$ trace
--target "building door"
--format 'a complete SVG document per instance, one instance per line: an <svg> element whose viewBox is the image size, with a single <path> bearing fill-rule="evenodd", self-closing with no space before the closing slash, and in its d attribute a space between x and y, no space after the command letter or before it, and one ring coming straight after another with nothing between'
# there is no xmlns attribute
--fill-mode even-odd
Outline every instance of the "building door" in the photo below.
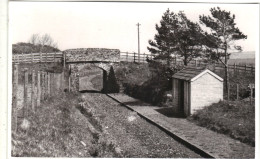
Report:
<svg viewBox="0 0 260 159"><path fill-rule="evenodd" d="M180 116L184 116L184 81L183 80L179 80L179 94L180 92L179 97L179 108Z"/></svg>

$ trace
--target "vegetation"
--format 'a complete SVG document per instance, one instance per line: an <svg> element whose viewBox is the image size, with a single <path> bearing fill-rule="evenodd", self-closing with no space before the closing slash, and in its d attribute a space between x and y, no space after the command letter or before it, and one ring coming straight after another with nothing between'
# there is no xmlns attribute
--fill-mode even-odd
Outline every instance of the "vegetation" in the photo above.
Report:
<svg viewBox="0 0 260 159"><path fill-rule="evenodd" d="M28 43L22 42L17 43L12 45L12 53L14 54L25 53L38 53L40 52L45 53L52 52L56 52L60 51L57 46L57 43L55 42L54 41L50 35L46 34L45 34L42 36L41 36L37 34L33 34L29 40L29 42Z"/></svg>
<svg viewBox="0 0 260 159"><path fill-rule="evenodd" d="M198 23L195 23L189 20L184 13L181 11L177 14L168 10L163 14L162 19L160 22L160 26L156 24L156 30L159 32L154 36L155 41L149 40L150 47L147 49L152 53L156 55L156 58L168 60L168 67L173 54L176 58L176 55L180 55L180 57L183 57L184 65L187 65L193 58L201 56L203 33Z"/></svg>
<svg viewBox="0 0 260 159"><path fill-rule="evenodd" d="M111 65L110 70L108 75L107 84L107 92L110 93L118 93L119 91L119 85L118 85L116 77L114 71L113 67Z"/></svg>
<svg viewBox="0 0 260 159"><path fill-rule="evenodd" d="M210 106L198 111L187 119L199 125L220 133L225 134L235 139L236 139L253 146L255 145L255 109L254 105L250 105L249 102L242 101L238 101L228 102L224 101L224 102L215 103Z"/></svg>
<svg viewBox="0 0 260 159"><path fill-rule="evenodd" d="M120 66L121 67L116 70L116 75L119 80L124 88L124 93L125 93L131 96L142 100L148 103L154 104L155 105L159 105L163 104L166 100L166 91L171 90L171 77L173 73L176 70L172 69L169 69L167 66L154 61L147 64L124 64Z"/></svg>
<svg viewBox="0 0 260 159"><path fill-rule="evenodd" d="M78 123L74 115L75 107L78 103L76 96L72 94L68 94L65 96L56 96L47 100L49 101L44 103L37 110L35 113L29 111L29 115L26 119L18 118L18 125L26 125L23 123L27 123L27 127L25 126L19 126L17 132L12 132L12 156L19 157L17 156L30 157L43 157L41 156L50 157L61 157L90 156L82 147L80 141L85 138L89 138L89 143L85 142L89 145L91 141L92 135L85 131L86 129L83 125L79 125L84 123Z"/></svg>
<svg viewBox="0 0 260 159"><path fill-rule="evenodd" d="M221 10L218 6L217 8L211 8L210 10L212 17L210 16L206 16L204 15L200 16L200 22L210 29L210 33L209 35L206 31L205 38L206 53L209 58L217 61L221 61L225 67L225 86L227 91L228 89L229 78L228 75L228 58L230 54L227 52L232 49L233 49L237 50L242 51L242 50L241 46L234 45L234 41L247 38L247 36L242 33L239 29L240 28L235 27L236 23L235 22L235 14L231 15L231 13L225 10Z"/></svg>

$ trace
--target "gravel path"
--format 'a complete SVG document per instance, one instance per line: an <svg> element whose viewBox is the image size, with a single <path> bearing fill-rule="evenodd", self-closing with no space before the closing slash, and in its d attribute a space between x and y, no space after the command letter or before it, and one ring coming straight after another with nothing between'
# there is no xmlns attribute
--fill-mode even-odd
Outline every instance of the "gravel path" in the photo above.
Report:
<svg viewBox="0 0 260 159"><path fill-rule="evenodd" d="M163 158L167 157L182 158L196 158L200 157L199 155L187 148L170 137L165 133L159 129L138 116L137 114L120 105L116 102L110 98L103 94L95 93L83 93L82 98L85 103L85 109L90 110L98 119L103 131L101 132L106 135L105 139L111 142L115 148L115 150L120 154L119 157L158 157Z"/></svg>

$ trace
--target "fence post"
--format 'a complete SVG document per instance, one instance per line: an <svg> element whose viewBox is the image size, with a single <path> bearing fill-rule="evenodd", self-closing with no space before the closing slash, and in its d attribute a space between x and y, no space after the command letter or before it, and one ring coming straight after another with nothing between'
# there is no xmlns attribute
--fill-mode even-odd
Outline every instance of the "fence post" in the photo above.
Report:
<svg viewBox="0 0 260 159"><path fill-rule="evenodd" d="M230 99L230 83L228 83L228 90L227 90L228 102Z"/></svg>
<svg viewBox="0 0 260 159"><path fill-rule="evenodd" d="M33 54L31 52L31 63L33 63Z"/></svg>
<svg viewBox="0 0 260 159"><path fill-rule="evenodd" d="M251 73L253 74L254 73L253 68L253 66L251 66Z"/></svg>
<svg viewBox="0 0 260 159"><path fill-rule="evenodd" d="M23 116L24 118L28 116L28 98L27 100L28 96L28 92L27 94L28 88L28 70L26 67L24 70L24 97L23 112Z"/></svg>
<svg viewBox="0 0 260 159"><path fill-rule="evenodd" d="M128 52L126 52L126 59L128 63Z"/></svg>
<svg viewBox="0 0 260 159"><path fill-rule="evenodd" d="M134 64L135 62L135 51L134 53Z"/></svg>
<svg viewBox="0 0 260 159"><path fill-rule="evenodd" d="M34 113L35 109L35 101L34 103L35 99L35 70L32 70L32 85L31 98L32 110Z"/></svg>
<svg viewBox="0 0 260 159"><path fill-rule="evenodd" d="M22 63L24 61L24 57L22 52L22 56L21 61Z"/></svg>
<svg viewBox="0 0 260 159"><path fill-rule="evenodd" d="M44 73L45 75L44 81L45 85L44 84L45 88L44 87L45 91L44 99L47 99L48 95L48 79L47 72Z"/></svg>
<svg viewBox="0 0 260 159"><path fill-rule="evenodd" d="M236 63L234 63L234 67L233 70L234 68L233 72L235 76L236 73Z"/></svg>
<svg viewBox="0 0 260 159"><path fill-rule="evenodd" d="M195 67L197 67L197 59L195 59Z"/></svg>
<svg viewBox="0 0 260 159"><path fill-rule="evenodd" d="M237 84L237 100L239 100L239 84Z"/></svg>
<svg viewBox="0 0 260 159"><path fill-rule="evenodd" d="M245 63L245 74L247 71L247 65Z"/></svg>
<svg viewBox="0 0 260 159"><path fill-rule="evenodd" d="M44 101L47 97L47 72L44 72L44 80L43 78L44 82Z"/></svg>
<svg viewBox="0 0 260 159"><path fill-rule="evenodd" d="M38 71L37 74L37 107L39 107L41 102L41 71Z"/></svg>
<svg viewBox="0 0 260 159"><path fill-rule="evenodd" d="M63 53L63 66L65 69L66 61L66 55L67 54Z"/></svg>
<svg viewBox="0 0 260 159"><path fill-rule="evenodd" d="M40 62L42 62L42 52L40 52Z"/></svg>
<svg viewBox="0 0 260 159"><path fill-rule="evenodd" d="M71 90L71 66L69 64L69 73L70 71L69 76L69 93Z"/></svg>
<svg viewBox="0 0 260 159"><path fill-rule="evenodd" d="M44 92L44 86L43 88L44 82L44 73L45 72L41 71L41 87L40 85L41 89L41 93L40 100L42 101L43 100ZM43 57L43 59L44 59L44 58Z"/></svg>
<svg viewBox="0 0 260 159"><path fill-rule="evenodd" d="M49 71L47 75L48 81L48 97L52 96L51 95L50 90L50 75Z"/></svg>
<svg viewBox="0 0 260 159"><path fill-rule="evenodd" d="M145 61L145 52L143 55L143 64Z"/></svg>
<svg viewBox="0 0 260 159"><path fill-rule="evenodd" d="M12 110L13 112L12 116L13 114L13 120L14 118L13 122L14 128L15 133L17 130L17 114L18 116L17 109L17 99L19 95L18 90L18 68L19 68L17 64L15 64L14 67L14 77L13 92L14 90L13 95L13 106Z"/></svg>
<svg viewBox="0 0 260 159"><path fill-rule="evenodd" d="M215 72L215 66L216 68L215 63L215 61L213 64L213 72Z"/></svg>

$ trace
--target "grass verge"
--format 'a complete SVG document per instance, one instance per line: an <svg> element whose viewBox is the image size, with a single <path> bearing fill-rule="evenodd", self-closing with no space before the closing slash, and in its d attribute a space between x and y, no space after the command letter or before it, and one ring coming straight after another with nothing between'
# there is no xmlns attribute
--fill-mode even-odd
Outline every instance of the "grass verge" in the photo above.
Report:
<svg viewBox="0 0 260 159"><path fill-rule="evenodd" d="M37 109L35 113L29 112L28 117L18 119L18 128L17 132L12 132L12 148L11 152L12 156L16 157L20 156L25 157L91 157L89 150L91 149L92 145L91 141L93 138L92 134L88 131L88 129L83 121L78 119L80 114L75 107L78 103L78 97L74 94L67 94L62 96L62 95L50 98L45 102Z"/></svg>
<svg viewBox="0 0 260 159"><path fill-rule="evenodd" d="M199 110L193 115L187 119L199 125L220 133L225 134L244 143L246 143L252 146L255 146L255 107L254 105L250 105L249 102L241 101L231 101L233 102L221 101L223 102L216 103L201 110Z"/></svg>

